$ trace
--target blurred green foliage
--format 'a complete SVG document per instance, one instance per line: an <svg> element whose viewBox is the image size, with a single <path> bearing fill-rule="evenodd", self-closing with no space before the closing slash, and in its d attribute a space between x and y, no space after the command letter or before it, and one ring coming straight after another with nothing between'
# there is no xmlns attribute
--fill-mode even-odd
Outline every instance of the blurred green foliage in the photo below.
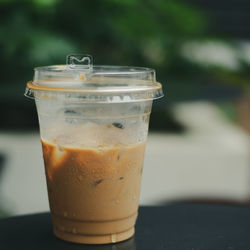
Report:
<svg viewBox="0 0 250 250"><path fill-rule="evenodd" d="M244 83L248 84L248 79L245 74L247 70L232 71L212 64L208 67L200 61L207 57L194 54L200 54L199 50L188 54L189 49L183 53L183 48L193 41L199 43L209 39L208 29L209 21L202 11L184 1L178 0L95 0L88 1L78 0L0 0L0 12L1 16L0 29L0 80L0 111L4 116L2 127L25 127L29 124L35 125L33 121L36 120L34 105L30 111L31 104L23 96L25 83L33 77L33 67L54 64L65 64L66 55L73 53L90 54L94 57L94 64L143 66L155 68L157 73L157 80L163 83L164 89L168 80L166 95L167 97L155 103L151 125L157 129L166 129L166 124L170 124L170 110L163 118L163 114L166 110L166 100L170 103L199 97L207 93L211 95L211 89L207 91L207 86L218 81L225 82ZM199 46L195 44L192 49L196 50ZM218 50L207 54L217 54ZM173 127L178 127L173 119ZM206 42L203 47L207 47Z"/></svg>
<svg viewBox="0 0 250 250"><path fill-rule="evenodd" d="M146 66L156 68L162 78L166 78L167 72L173 74L179 74L181 68L182 74L188 73L191 64L180 58L179 47L185 40L192 38L199 38L204 35L205 21L201 13L183 2L172 0L122 0L94 0L90 1L74 0L70 1L64 0L44 0L8 1L0 0L1 19L0 28L0 53L1 85L19 82L32 79L32 67L51 64L64 64L66 55L70 53L85 53L93 55L95 64L108 64L125 65Z"/></svg>

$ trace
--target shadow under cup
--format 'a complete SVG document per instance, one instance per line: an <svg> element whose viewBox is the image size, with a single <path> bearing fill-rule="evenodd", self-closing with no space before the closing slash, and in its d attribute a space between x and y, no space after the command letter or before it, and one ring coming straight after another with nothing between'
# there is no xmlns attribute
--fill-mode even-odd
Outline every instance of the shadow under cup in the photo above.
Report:
<svg viewBox="0 0 250 250"><path fill-rule="evenodd" d="M39 121L49 200L54 232L56 236L64 240L78 243L97 244L113 243L125 240L134 235L134 228L138 212L141 179L150 113L153 99L161 97L161 93L157 84L157 95L146 98L136 94L129 100L116 101L117 89L123 88L124 84L119 85L109 101L101 99L93 99L91 95L87 98L79 98L79 91L69 94L70 90L66 91L65 89L55 91L47 87L42 86L32 83L27 84L28 90L34 90L32 93L36 103ZM96 87L99 97L102 95L100 88ZM83 93L86 89L87 83L85 87L78 90ZM113 86L108 86L109 91Z"/></svg>

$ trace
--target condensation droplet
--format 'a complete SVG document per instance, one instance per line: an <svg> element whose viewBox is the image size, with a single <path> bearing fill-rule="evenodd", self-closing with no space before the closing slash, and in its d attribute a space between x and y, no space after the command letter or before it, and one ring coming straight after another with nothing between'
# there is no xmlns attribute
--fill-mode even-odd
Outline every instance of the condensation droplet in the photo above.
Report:
<svg viewBox="0 0 250 250"><path fill-rule="evenodd" d="M116 234L112 234L111 237L112 244L113 242L114 244L117 240Z"/></svg>

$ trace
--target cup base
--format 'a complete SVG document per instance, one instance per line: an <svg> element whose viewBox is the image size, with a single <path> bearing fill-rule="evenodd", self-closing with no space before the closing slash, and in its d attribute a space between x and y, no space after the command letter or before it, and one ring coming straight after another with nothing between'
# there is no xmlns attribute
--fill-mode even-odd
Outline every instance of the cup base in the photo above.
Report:
<svg viewBox="0 0 250 250"><path fill-rule="evenodd" d="M63 240L76 243L87 244L106 244L115 243L119 242L124 241L130 238L134 235L135 231L134 227L133 227L128 230L123 232L113 234L103 235L90 235L78 234L74 234L67 232L63 232L59 230L55 229L54 230L54 235L59 238Z"/></svg>

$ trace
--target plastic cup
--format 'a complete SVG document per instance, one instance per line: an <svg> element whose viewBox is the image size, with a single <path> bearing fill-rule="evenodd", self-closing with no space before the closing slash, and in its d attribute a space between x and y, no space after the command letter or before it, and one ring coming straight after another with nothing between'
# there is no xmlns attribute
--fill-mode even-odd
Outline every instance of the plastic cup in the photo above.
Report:
<svg viewBox="0 0 250 250"><path fill-rule="evenodd" d="M25 95L35 99L38 115L45 168L49 201L52 218L54 234L59 238L67 241L90 244L102 244L119 242L134 236L134 228L138 212L141 179L150 113L153 100L163 96L160 84L156 82L154 69L110 66L93 66L91 57L74 55L68 57L67 65L58 65L35 68L35 73L33 81L27 83ZM80 62L88 64L75 64Z"/></svg>

